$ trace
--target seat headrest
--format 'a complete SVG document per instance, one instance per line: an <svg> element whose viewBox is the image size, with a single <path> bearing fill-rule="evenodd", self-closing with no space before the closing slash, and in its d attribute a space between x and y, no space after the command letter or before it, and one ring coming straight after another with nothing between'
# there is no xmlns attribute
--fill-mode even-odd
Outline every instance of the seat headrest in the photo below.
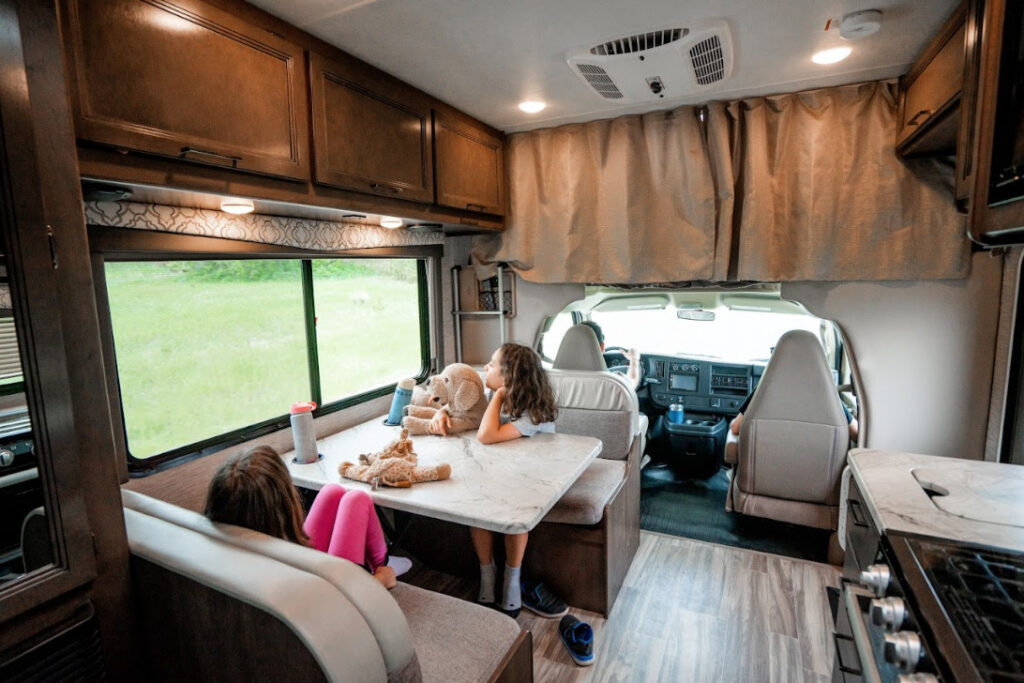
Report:
<svg viewBox="0 0 1024 683"><path fill-rule="evenodd" d="M554 369L566 370L605 371L607 367L596 336L593 330L587 325L578 324L571 327L566 333L558 349L553 365Z"/></svg>
<svg viewBox="0 0 1024 683"><path fill-rule="evenodd" d="M749 406L744 423L752 419L792 420L837 426L845 426L847 421L839 400L836 386L819 341L812 333L804 330L792 330L783 335L779 340Z"/></svg>

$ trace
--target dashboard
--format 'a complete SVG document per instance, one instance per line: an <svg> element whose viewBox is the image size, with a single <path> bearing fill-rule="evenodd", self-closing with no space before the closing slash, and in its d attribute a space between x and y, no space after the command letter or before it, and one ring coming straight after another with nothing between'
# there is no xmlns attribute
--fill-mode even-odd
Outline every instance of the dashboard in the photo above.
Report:
<svg viewBox="0 0 1024 683"><path fill-rule="evenodd" d="M667 409L672 403L682 403L686 409L708 413L735 415L746 399L755 389L764 371L764 366L755 364L737 364L670 356L641 355L646 388L649 392L651 402L657 407Z"/></svg>

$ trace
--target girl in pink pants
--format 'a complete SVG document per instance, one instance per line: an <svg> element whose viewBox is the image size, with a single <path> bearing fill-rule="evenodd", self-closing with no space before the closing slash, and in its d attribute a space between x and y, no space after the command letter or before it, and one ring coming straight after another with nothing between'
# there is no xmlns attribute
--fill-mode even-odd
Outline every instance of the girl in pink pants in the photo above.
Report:
<svg viewBox="0 0 1024 683"><path fill-rule="evenodd" d="M370 496L362 490L347 490L339 484L328 484L317 495L303 525L303 530L309 536L310 545L319 550L364 566L372 573L387 563L387 547L380 522L377 517Z"/></svg>
<svg viewBox="0 0 1024 683"><path fill-rule="evenodd" d="M360 490L347 490L338 484L329 484L318 494L305 521L301 501L285 465L277 454L266 445L248 450L225 461L214 475L208 491L205 513L210 520L246 527L272 536L315 548L366 567L386 588L396 585L396 572L388 564L388 553L382 529L369 495ZM406 570L411 563L406 558L392 558L402 561Z"/></svg>

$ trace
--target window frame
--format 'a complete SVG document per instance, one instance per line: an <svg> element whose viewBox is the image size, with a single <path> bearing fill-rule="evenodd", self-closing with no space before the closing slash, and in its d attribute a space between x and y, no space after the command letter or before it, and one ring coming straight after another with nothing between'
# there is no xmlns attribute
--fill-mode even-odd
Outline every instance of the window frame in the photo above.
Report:
<svg viewBox="0 0 1024 683"><path fill-rule="evenodd" d="M322 259L355 258L413 258L417 260L417 285L419 292L421 367L415 379L420 382L430 374L436 356L431 345L433 327L437 322L433 305L437 284L431 273L438 274L443 250L440 245L404 247L387 247L352 250L315 250L213 237L205 237L130 228L118 228L90 224L88 228L95 289L103 343L104 368L107 380L112 422L121 429L114 428L118 463L126 476L145 476L288 427L291 419L288 413L145 458L137 458L130 453L122 404L105 271L106 262L136 262L220 260L294 259L300 261L306 336L308 378L313 401L320 398L320 381L314 313L312 261ZM390 383L318 406L313 415L319 417L393 393L396 383Z"/></svg>

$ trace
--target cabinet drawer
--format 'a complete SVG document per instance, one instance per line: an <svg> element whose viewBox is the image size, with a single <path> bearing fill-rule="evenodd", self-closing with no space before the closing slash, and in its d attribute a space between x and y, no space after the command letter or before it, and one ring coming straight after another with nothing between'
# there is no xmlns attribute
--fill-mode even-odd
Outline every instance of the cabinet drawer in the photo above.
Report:
<svg viewBox="0 0 1024 683"><path fill-rule="evenodd" d="M433 200L433 144L430 126L431 103L427 97L395 81L388 81L361 64L335 62L311 53L310 58L315 181L322 184L374 194L429 203Z"/></svg>
<svg viewBox="0 0 1024 683"><path fill-rule="evenodd" d="M434 128L436 163L437 204L454 208L500 215L504 215L504 195L505 177L502 139L471 123L440 112L434 112Z"/></svg>
<svg viewBox="0 0 1024 683"><path fill-rule="evenodd" d="M302 49L223 11L194 0L64 0L65 34L77 136L81 139L118 147L258 173L297 179L309 179L307 105Z"/></svg>
<svg viewBox="0 0 1024 683"><path fill-rule="evenodd" d="M966 29L961 22L959 27L944 44L935 56L913 80L906 83L900 122L900 132L896 142L898 147L908 143L911 137L924 134L927 129L936 125L951 106L955 106L956 101L960 94L962 85L965 48L964 38ZM956 125L952 125L940 146L949 146L951 153L955 145Z"/></svg>

